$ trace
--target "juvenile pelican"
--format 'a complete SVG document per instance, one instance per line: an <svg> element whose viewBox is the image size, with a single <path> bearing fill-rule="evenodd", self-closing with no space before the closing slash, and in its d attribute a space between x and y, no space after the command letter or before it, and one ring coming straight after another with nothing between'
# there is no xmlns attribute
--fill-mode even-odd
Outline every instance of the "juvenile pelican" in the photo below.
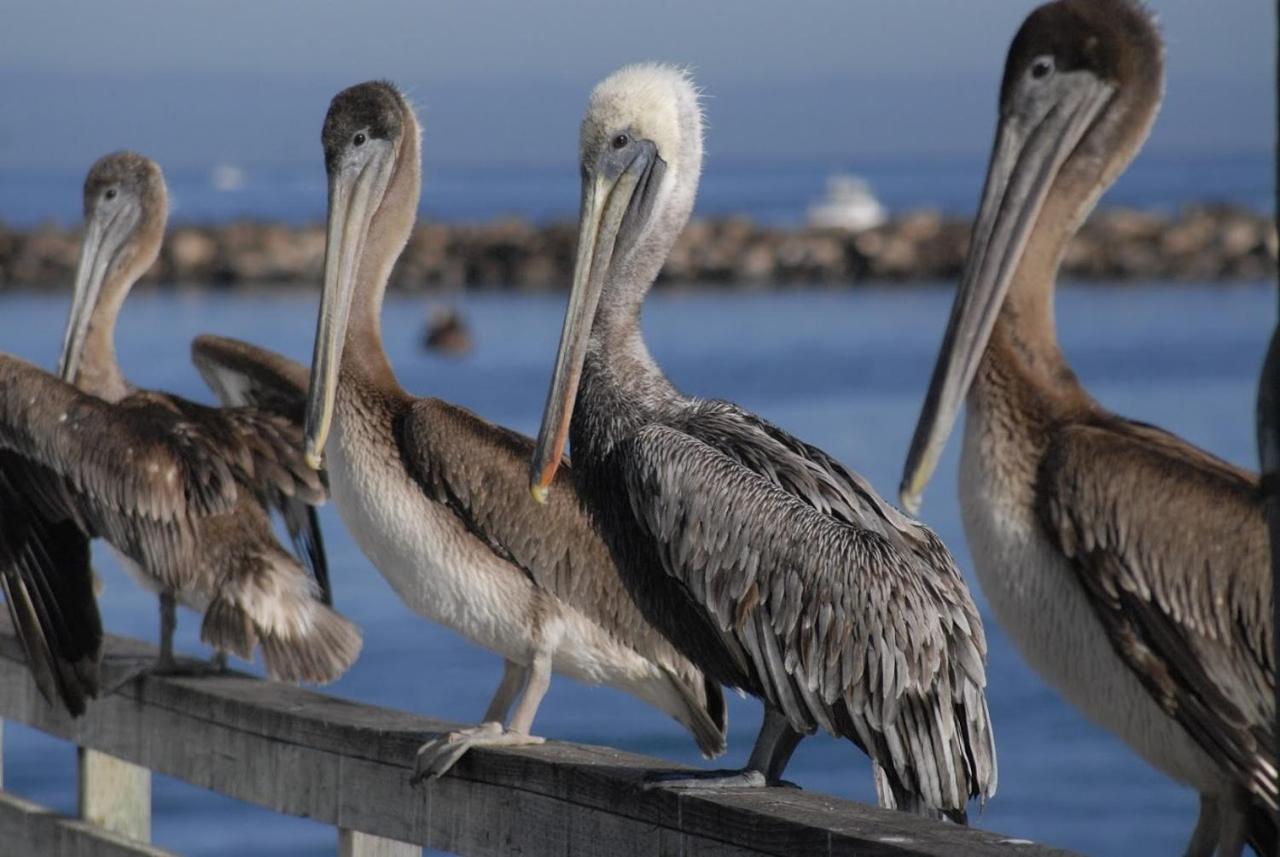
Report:
<svg viewBox="0 0 1280 857"><path fill-rule="evenodd" d="M691 399L678 392L648 354L639 327L641 304L693 206L702 161L702 118L696 90L684 71L648 63L621 69L594 88L581 131L582 213L573 286L531 475L535 498L556 503L562 448L571 436L577 486L602 527L629 588L652 623L710 677L764 699L765 718L746 770L675 781L684 787L776 783L800 738L820 728L853 741L877 762L876 781L882 804L961 817L969 799L995 793L995 753L985 699L985 640L977 611L949 554L931 531L885 504L868 484L822 452L728 402Z"/></svg>
<svg viewBox="0 0 1280 857"><path fill-rule="evenodd" d="M1162 42L1148 12L1131 0L1060 0L1032 11L1012 41L1000 93L998 130L966 265L905 469L902 502L914 509L967 393L968 408L960 476L961 510L979 576L996 616L1033 667L1089 718L1122 738L1151 765L1201 792L1201 812L1187 854L1238 854L1246 835L1266 854L1274 853L1274 825L1262 808L1275 809L1273 659L1266 527L1257 478L1149 425L1124 420L1103 410L1081 386L1060 352L1053 320L1054 283L1065 246L1104 190L1132 159L1152 125L1162 94Z"/></svg>
<svg viewBox="0 0 1280 857"><path fill-rule="evenodd" d="M50 525L105 539L122 557L124 567L145 587L159 591L162 602L161 668L171 667L175 602L204 612L201 638L218 650L249 658L260 643L268 674L283 680L332 681L354 661L361 645L358 630L319 601L318 587L298 561L279 546L272 532L266 504L295 500L322 501L324 488L303 459L300 426L252 408L210 409L168 394L137 390L124 379L114 353L116 315L133 283L156 259L166 222L167 202L163 178L156 164L133 153L116 153L97 161L84 183L86 230L58 379L17 358L0 355L0 445L6 477ZM37 621L17 623L49 638L62 620L56 611L36 611ZM69 708L83 707L74 695L59 689ZM92 597L91 585L74 588L80 601Z"/></svg>
<svg viewBox="0 0 1280 857"><path fill-rule="evenodd" d="M646 623L626 593L606 549L566 477L556 504L545 511L529 503L524 473L533 442L439 399L416 399L399 386L382 345L379 314L390 269L408 239L418 205L420 184L420 129L411 107L392 85L375 81L355 86L335 95L322 128L330 197L324 279L307 406L307 454L316 465L325 454L334 503L357 542L409 608L505 658L505 673L481 724L425 744L418 755L417 777L443 774L470 746L537 744L529 731L553 670L592 684L607 684L631 693L685 724L706 756L723 751L725 715L722 693ZM501 724L517 695L519 700L505 730Z"/></svg>

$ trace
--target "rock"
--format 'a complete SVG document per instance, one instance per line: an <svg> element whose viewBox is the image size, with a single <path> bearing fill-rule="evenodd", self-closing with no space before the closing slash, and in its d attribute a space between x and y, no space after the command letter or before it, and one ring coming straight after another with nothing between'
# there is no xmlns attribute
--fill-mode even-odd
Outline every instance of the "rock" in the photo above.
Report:
<svg viewBox="0 0 1280 857"><path fill-rule="evenodd" d="M858 234L832 230L764 227L745 217L692 220L678 239L659 277L662 283L712 282L756 287L805 282L850 282L871 278L900 281L953 280L960 275L968 248L969 222L923 209ZM1087 279L1190 279L1207 281L1268 278L1276 273L1277 241L1274 223L1266 217L1228 206L1192 206L1173 217L1129 209L1106 209L1089 219L1063 255L1062 275ZM391 287L410 291L471 288L548 290L568 287L576 254L577 229L574 223L539 225L515 217L477 225L423 223L416 226L392 274ZM166 282L224 284L285 282L318 284L322 275L325 233L319 224L299 227L242 221L214 226L178 225L169 233L158 269L150 275ZM42 226L27 230L0 228L0 283L1 287L65 285L72 279L81 241L78 231Z"/></svg>

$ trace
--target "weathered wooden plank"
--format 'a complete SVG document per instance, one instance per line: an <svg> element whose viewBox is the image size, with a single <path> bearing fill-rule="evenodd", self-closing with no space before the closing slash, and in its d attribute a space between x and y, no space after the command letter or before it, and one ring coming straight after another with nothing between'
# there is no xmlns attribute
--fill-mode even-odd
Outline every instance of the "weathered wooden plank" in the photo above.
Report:
<svg viewBox="0 0 1280 857"><path fill-rule="evenodd" d="M104 829L144 843L150 841L151 785L151 770L85 747L79 747L78 752L78 802L80 818Z"/></svg>
<svg viewBox="0 0 1280 857"><path fill-rule="evenodd" d="M62 857L174 857L171 852L102 829L86 821L64 817L12 794L0 793L0 853L7 855L58 855Z"/></svg>
<svg viewBox="0 0 1280 857"><path fill-rule="evenodd" d="M421 857L422 850L420 846L346 829L340 829L338 841L338 857Z"/></svg>
<svg viewBox="0 0 1280 857"><path fill-rule="evenodd" d="M1014 846L997 834L945 825L800 790L767 789L708 795L638 788L643 772L672 764L607 748L552 742L537 747L477 750L468 754L448 776L415 789L409 783L415 751L426 735L454 728L454 724L343 700L238 674L200 677L146 677L93 704L78 722L45 704L31 681L6 619L0 616L0 715L145 767L280 812L309 817L346 829L467 855L616 853L620 857L749 855L991 855L1016 853L1032 857L1066 853L1037 846ZM154 657L154 650L138 641L108 638L106 672L119 658Z"/></svg>

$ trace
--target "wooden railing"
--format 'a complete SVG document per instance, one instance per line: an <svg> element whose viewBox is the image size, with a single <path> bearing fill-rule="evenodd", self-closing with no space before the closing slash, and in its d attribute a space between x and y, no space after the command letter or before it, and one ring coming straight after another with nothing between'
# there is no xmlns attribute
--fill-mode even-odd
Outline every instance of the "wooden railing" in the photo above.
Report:
<svg viewBox="0 0 1280 857"><path fill-rule="evenodd" d="M146 677L92 703L85 717L74 720L44 702L33 685L8 619L0 619L0 718L21 722L79 746L79 819L64 818L0 790L0 852L85 857L168 854L147 844L150 824L150 773L154 771L279 812L312 818L338 827L337 850L344 857L399 857L419 854L422 846L470 855L689 855L897 855L1042 857L1066 853L987 832L938 823L797 789L736 790L722 794L695 794L639 788L644 770L674 767L671 763L601 747L554 742L531 748L474 750L447 776L418 789L408 783L416 750L426 735L454 728L455 724L348 701L236 673L201 677ZM156 652L135 639L110 637L104 664L105 680Z"/></svg>

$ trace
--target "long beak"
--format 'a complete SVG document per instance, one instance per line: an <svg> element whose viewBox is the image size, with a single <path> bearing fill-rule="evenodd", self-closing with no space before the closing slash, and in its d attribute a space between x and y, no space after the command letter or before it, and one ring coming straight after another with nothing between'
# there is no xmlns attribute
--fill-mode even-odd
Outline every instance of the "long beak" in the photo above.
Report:
<svg viewBox="0 0 1280 857"><path fill-rule="evenodd" d="M908 512L917 513L924 488L935 468L974 377L1028 239L1059 170L1114 91L1111 85L1088 79L1067 92L1028 133L1015 121L1006 120L1000 126L989 166L980 207L971 238L966 265L908 455L900 488L900 502Z"/></svg>
<svg viewBox="0 0 1280 857"><path fill-rule="evenodd" d="M76 274L71 307L64 335L64 341L59 363L59 376L68 383L73 383L81 360L83 347L106 274L118 242L107 242L116 218L104 224L96 217L91 217L87 224Z"/></svg>
<svg viewBox="0 0 1280 857"><path fill-rule="evenodd" d="M584 188L576 260L571 291L548 395L531 465L530 477L533 496L540 503L544 503L563 455L593 321L623 223L641 180L647 181L654 154L647 150L620 172L615 180L600 174Z"/></svg>
<svg viewBox="0 0 1280 857"><path fill-rule="evenodd" d="M373 215L381 201L394 166L394 155L374 155L358 174L350 175L340 171L331 176L322 295L315 338L306 413L304 454L308 465L317 469L321 466L324 448L331 426L337 386L351 303L357 284L360 264Z"/></svg>

